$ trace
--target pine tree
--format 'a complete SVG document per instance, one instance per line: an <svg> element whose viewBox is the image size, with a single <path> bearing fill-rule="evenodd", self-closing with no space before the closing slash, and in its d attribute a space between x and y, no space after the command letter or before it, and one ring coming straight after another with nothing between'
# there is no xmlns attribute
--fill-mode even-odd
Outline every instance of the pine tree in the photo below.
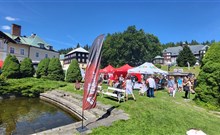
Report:
<svg viewBox="0 0 220 135"><path fill-rule="evenodd" d="M2 68L2 72L6 72L9 65L11 61L10 60L12 56L13 55L8 54L5 60Z"/></svg>
<svg viewBox="0 0 220 135"><path fill-rule="evenodd" d="M64 72L62 68L61 64L58 58L52 58L49 63L48 70L48 74L47 78L51 80L63 81L64 79Z"/></svg>
<svg viewBox="0 0 220 135"><path fill-rule="evenodd" d="M23 59L23 60L20 64L20 69L21 77L33 77L34 73L34 68L32 62L33 61L29 58L27 58Z"/></svg>
<svg viewBox="0 0 220 135"><path fill-rule="evenodd" d="M81 73L78 62L76 62L78 61L74 59L74 61L73 59L67 71L66 77L66 81L69 82L76 82L76 80L81 81L82 79Z"/></svg>
<svg viewBox="0 0 220 135"><path fill-rule="evenodd" d="M8 55L5 60L5 62L3 66L2 73L3 71L2 75L7 78L19 78L20 76L20 65L18 59L17 60L16 56L12 55L14 56Z"/></svg>
<svg viewBox="0 0 220 135"><path fill-rule="evenodd" d="M46 77L48 74L48 67L50 60L49 58L44 58L46 59L42 59L38 65L36 73L37 78Z"/></svg>
<svg viewBox="0 0 220 135"><path fill-rule="evenodd" d="M76 48L79 48L80 46L80 44L78 42Z"/></svg>
<svg viewBox="0 0 220 135"><path fill-rule="evenodd" d="M178 66L183 67L184 67L188 66L187 62L189 62L190 66L194 66L196 62L196 58L195 57L188 46L184 46L182 51L180 51L178 56L176 60L178 65Z"/></svg>
<svg viewBox="0 0 220 135"><path fill-rule="evenodd" d="M198 87L196 87L196 95L195 99L201 101L205 102L207 105L208 106L213 105L211 106L219 107L220 109L220 58L220 42L219 42L211 45L205 56L202 60L202 64L200 68L201 69L199 74L198 77Z"/></svg>

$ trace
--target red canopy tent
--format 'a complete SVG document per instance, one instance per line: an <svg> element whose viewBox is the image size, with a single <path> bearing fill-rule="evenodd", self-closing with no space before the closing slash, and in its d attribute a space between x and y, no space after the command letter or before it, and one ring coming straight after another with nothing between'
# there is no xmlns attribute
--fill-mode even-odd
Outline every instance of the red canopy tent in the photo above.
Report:
<svg viewBox="0 0 220 135"><path fill-rule="evenodd" d="M0 60L0 68L4 67L3 66L3 61Z"/></svg>
<svg viewBox="0 0 220 135"><path fill-rule="evenodd" d="M123 77L126 77L127 73L128 70L134 67L129 66L131 65L126 64L120 67L115 69L114 76L118 75L117 76L119 77L122 73Z"/></svg>
<svg viewBox="0 0 220 135"><path fill-rule="evenodd" d="M104 68L99 70L100 73L113 73L115 70L115 68L110 65L108 65L108 66Z"/></svg>

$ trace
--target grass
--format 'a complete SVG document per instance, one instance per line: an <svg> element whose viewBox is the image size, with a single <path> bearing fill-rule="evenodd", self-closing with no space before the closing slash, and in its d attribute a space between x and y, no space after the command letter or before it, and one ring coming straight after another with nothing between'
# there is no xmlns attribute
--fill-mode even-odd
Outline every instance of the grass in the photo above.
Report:
<svg viewBox="0 0 220 135"><path fill-rule="evenodd" d="M195 66L194 68L192 67L191 66L189 70L188 67L183 67L173 66L170 68L170 72L173 72L175 68L176 69L183 69L183 72L192 73L196 75L194 76L198 76L200 70L200 66ZM167 71L168 69L168 67L164 65L162 65L161 69Z"/></svg>
<svg viewBox="0 0 220 135"><path fill-rule="evenodd" d="M99 95L97 100L105 104L110 104L114 106L118 106L118 108L123 110L130 115L130 119L126 121L120 121L114 122L113 126L107 127L99 127L93 130L92 134L99 135L108 134L114 135L121 134L133 134L137 135L141 134L156 135L182 135L187 133L185 132L191 128L195 128L200 129L206 133L210 135L219 135L220 131L219 124L220 126L220 118L217 116L211 113L207 110L196 106L193 100L185 100L181 97L185 94L182 92L178 92L175 98L170 97L165 90L159 91L155 93L156 98L149 98L145 96L139 96L137 90L135 90L134 93L136 97L137 101L129 100L129 101L118 104L116 100L110 99L105 96L102 99ZM62 88L64 90L79 93L77 94L82 94L82 91L77 91L73 90L72 84ZM104 89L108 86L104 85ZM191 99L194 97L191 95Z"/></svg>
<svg viewBox="0 0 220 135"><path fill-rule="evenodd" d="M192 99L194 95L191 95L191 100L185 100L181 97L185 94L182 92L178 92L175 98L170 97L165 90L157 91L155 93L156 98L149 98L145 96L139 96L137 90L133 90L137 100L138 101L129 100L125 102L118 104L116 100L109 98L106 96L102 97L98 96L97 100L105 104L109 104L125 111L130 117L130 119L126 121L121 120L113 123L110 127L100 127L93 129L92 134L98 135L109 134L113 135L122 134L133 134L137 135L141 134L154 135L182 135L187 133L185 132L191 128L195 128L200 129L209 135L219 135L220 131L219 124L220 126L220 116L209 112L209 110L198 107ZM82 95L83 91L78 90L74 90L74 84L72 83L61 82L45 80L41 79L29 78L24 79L11 79L7 81L10 82L9 90L18 89L22 89L30 87L37 90L43 89L44 90L59 89L67 91L76 93ZM104 88L107 88L107 85L103 85Z"/></svg>

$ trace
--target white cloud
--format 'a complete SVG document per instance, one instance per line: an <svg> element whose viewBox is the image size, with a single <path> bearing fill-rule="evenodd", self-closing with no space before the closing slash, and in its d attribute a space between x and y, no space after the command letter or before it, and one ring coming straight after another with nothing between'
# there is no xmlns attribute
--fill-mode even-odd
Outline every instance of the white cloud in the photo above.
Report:
<svg viewBox="0 0 220 135"><path fill-rule="evenodd" d="M8 21L15 21L20 19L16 18L15 18L8 16L4 18Z"/></svg>
<svg viewBox="0 0 220 135"><path fill-rule="evenodd" d="M6 25L5 25L1 27L3 30L10 30L12 28L10 26Z"/></svg>

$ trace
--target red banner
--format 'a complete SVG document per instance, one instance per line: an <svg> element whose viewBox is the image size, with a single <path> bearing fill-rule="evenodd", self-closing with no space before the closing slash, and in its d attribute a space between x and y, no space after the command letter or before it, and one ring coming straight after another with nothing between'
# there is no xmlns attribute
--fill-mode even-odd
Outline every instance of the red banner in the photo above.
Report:
<svg viewBox="0 0 220 135"><path fill-rule="evenodd" d="M104 35L99 35L94 41L91 47L89 52L89 56L86 70L85 77L84 89L83 102L82 109L85 110L93 108L96 106L97 87L99 75L99 69L101 58L101 50L104 38Z"/></svg>

